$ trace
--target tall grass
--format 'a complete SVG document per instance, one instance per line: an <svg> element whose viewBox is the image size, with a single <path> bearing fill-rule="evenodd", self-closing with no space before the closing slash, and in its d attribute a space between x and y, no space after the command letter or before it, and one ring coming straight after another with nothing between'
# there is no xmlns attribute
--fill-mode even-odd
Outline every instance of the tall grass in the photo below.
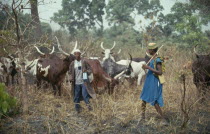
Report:
<svg viewBox="0 0 210 134"><path fill-rule="evenodd" d="M141 114L141 101L139 98L142 88L142 86L137 87L135 86L130 87L128 82L126 81L116 87L113 95L109 95L106 93L101 95L97 95L97 99L90 101L94 111L88 111L83 101L81 104L83 108L81 113L77 114L74 109L73 99L70 93L70 86L67 84L63 84L63 96L59 97L53 95L51 88L46 91L42 90L38 90L33 86L28 90L29 99L28 103L29 107L29 115L24 115L20 114L15 117L10 118L10 120L6 119L2 120L0 132L7 133L70 133L68 134L83 133L126 133L182 133L181 126L183 121L183 117L181 109L182 91L183 91L182 84L179 79L182 72L188 72L186 76L186 96L185 101L187 107L197 101L197 90L193 83L191 70L184 70L183 65L193 58L193 54L178 51L174 48L168 48L160 53L165 56L171 55L172 59L165 62L166 66L166 71L165 76L167 81L164 85L163 90L164 104L163 111L169 122L169 126L161 126L159 123L160 119L154 107L147 103L146 112L146 121L144 122L139 121ZM206 133L209 131L207 127L210 125L210 119L209 115L210 113L209 100L207 100L205 104L196 103L191 107L191 111L189 114L189 121L185 132L191 133ZM133 50L132 53L135 57L144 55L144 50L136 51L138 50ZM126 55L126 51L132 48L124 49L124 55Z"/></svg>

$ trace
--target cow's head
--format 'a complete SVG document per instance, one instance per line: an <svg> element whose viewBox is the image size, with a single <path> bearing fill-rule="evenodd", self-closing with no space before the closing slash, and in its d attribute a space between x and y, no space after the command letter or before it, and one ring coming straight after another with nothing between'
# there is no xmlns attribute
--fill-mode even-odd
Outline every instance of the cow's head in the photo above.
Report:
<svg viewBox="0 0 210 134"><path fill-rule="evenodd" d="M114 48L116 44L114 41L114 43L112 47L113 48L107 49L106 50L103 46L103 41L101 44L101 47L104 51L101 53L104 54L103 62L104 61L106 61L104 60L111 58L114 62L115 60L113 56L112 56L114 53L112 51ZM121 51L121 48L118 53L118 55Z"/></svg>
<svg viewBox="0 0 210 134"><path fill-rule="evenodd" d="M20 70L20 64L19 66L20 59L17 57L18 51L13 54L9 53L4 47L3 50L9 55L5 58L8 58L4 61L6 62L4 63L6 67L8 72L9 72L14 69L18 70L19 68Z"/></svg>
<svg viewBox="0 0 210 134"><path fill-rule="evenodd" d="M74 52L77 48L78 44L77 45L77 40L74 47L72 51L71 50L71 55L63 50L61 47L60 43L57 37L55 36L57 43L59 51L63 54L67 56L73 56ZM85 52L84 52L80 55L84 55Z"/></svg>
<svg viewBox="0 0 210 134"><path fill-rule="evenodd" d="M14 62L15 61L13 61L9 58L5 57L1 57L1 59L0 60L3 65L2 68L4 65L4 71L8 74L10 74L11 73L14 68L15 70Z"/></svg>
<svg viewBox="0 0 210 134"><path fill-rule="evenodd" d="M66 52L62 49L59 41L57 37L55 36L57 43L59 51L67 57L64 59L64 62L70 62L70 63L75 60L75 56L73 54L74 52L77 48L77 42L76 40L75 46L71 53L72 54L70 54Z"/></svg>
<svg viewBox="0 0 210 134"><path fill-rule="evenodd" d="M128 62L126 69L119 74L114 77L114 79L118 79L118 78L123 76L124 77L130 77L131 75L135 75L133 73L133 69L131 63L132 65L132 58L131 54L129 54L130 58L130 60L127 60Z"/></svg>
<svg viewBox="0 0 210 134"><path fill-rule="evenodd" d="M40 51L40 49L36 46L34 46L39 54L41 54L41 57L44 58L48 56L53 54L55 49L53 45L53 48L51 52L47 54Z"/></svg>

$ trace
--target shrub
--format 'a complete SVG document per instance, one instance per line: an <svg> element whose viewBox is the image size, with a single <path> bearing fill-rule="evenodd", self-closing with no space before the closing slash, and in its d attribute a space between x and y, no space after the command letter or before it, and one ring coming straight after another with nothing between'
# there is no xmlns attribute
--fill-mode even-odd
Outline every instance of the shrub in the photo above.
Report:
<svg viewBox="0 0 210 134"><path fill-rule="evenodd" d="M6 115L10 113L15 109L17 105L17 101L16 98L13 97L8 94L5 89L6 89L4 84L2 83L0 83L0 119L2 115Z"/></svg>

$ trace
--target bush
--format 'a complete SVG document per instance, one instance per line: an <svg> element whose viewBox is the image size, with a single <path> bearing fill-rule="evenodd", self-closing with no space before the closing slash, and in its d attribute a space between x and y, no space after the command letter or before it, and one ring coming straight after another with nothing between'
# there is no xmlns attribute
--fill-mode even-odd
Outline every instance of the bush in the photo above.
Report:
<svg viewBox="0 0 210 134"><path fill-rule="evenodd" d="M8 94L5 89L6 89L4 84L2 83L0 83L0 119L2 115L7 115L13 111L16 107L17 106L17 102L16 98L13 97Z"/></svg>

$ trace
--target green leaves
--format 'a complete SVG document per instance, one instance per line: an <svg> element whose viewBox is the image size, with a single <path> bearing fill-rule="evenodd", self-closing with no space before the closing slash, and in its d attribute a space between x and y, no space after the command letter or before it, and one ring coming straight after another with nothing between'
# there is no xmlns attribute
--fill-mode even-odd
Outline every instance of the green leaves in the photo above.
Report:
<svg viewBox="0 0 210 134"><path fill-rule="evenodd" d="M1 104L1 105L3 113L6 114L7 110L8 112L9 107L8 103L5 101Z"/></svg>
<svg viewBox="0 0 210 134"><path fill-rule="evenodd" d="M69 31L72 35L74 35L79 31L77 30L81 30L85 31L88 30L97 25L103 29L103 17L102 17L104 14L105 0L63 0L62 3L63 9L56 13L54 15L51 19L56 22L60 24L63 27L67 27Z"/></svg>
<svg viewBox="0 0 210 134"><path fill-rule="evenodd" d="M109 4L106 6L107 17L106 17L108 20L110 25L112 24L117 25L115 24L119 25L123 23L134 24L134 20L131 16L131 14L134 10L134 8L135 0L134 1L134 2L129 1L131 0L111 0L107 3Z"/></svg>
<svg viewBox="0 0 210 134"><path fill-rule="evenodd" d="M17 100L13 97L10 96L5 90L5 85L1 83L0 84L0 115L4 114L8 114L9 111L16 107L17 103Z"/></svg>
<svg viewBox="0 0 210 134"><path fill-rule="evenodd" d="M177 31L181 33L181 39L185 42L192 46L198 45L202 44L208 40L208 38L204 35L206 34L202 33L201 28L202 23L199 20L199 16L192 15L190 16L187 15L183 16L183 21L178 23L177 23L175 27Z"/></svg>

